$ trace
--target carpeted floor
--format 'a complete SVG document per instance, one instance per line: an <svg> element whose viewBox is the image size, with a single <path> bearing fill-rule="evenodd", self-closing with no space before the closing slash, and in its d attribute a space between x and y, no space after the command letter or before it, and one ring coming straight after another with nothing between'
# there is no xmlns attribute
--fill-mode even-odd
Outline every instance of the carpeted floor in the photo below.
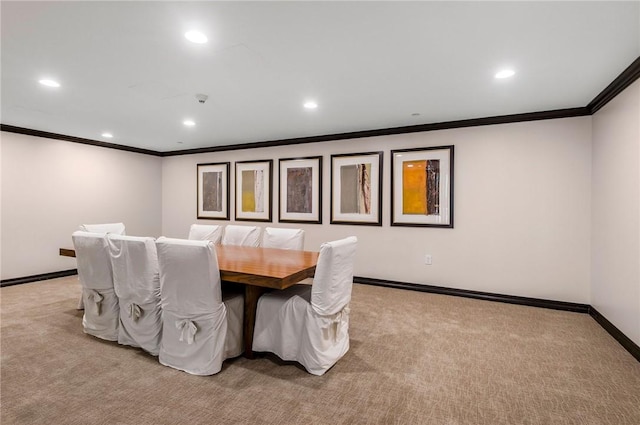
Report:
<svg viewBox="0 0 640 425"><path fill-rule="evenodd" d="M80 291L76 276L1 288L1 425L20 424L308 424L468 424L472 425L527 424L640 424L640 364L588 315L354 284L351 314L351 349L339 363L322 377L312 376L295 364L285 364L269 354L255 360L240 358L226 362L220 374L200 378L159 365L156 359L138 350L99 340L82 333L81 313L75 309Z"/></svg>

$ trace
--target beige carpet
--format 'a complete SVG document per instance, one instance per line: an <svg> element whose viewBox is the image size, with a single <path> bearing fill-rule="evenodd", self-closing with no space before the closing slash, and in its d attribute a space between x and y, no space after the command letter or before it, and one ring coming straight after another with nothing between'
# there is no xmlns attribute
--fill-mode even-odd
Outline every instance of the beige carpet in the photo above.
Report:
<svg viewBox="0 0 640 425"><path fill-rule="evenodd" d="M314 377L295 364L284 364L270 356L249 360L241 358L226 362L221 374L199 378L160 365L155 358L133 349L102 341L82 333L80 312L75 309L80 289L75 277L1 288L1 424L371 424L640 424L640 364L588 315L354 284L351 323L351 351L323 377Z"/></svg>

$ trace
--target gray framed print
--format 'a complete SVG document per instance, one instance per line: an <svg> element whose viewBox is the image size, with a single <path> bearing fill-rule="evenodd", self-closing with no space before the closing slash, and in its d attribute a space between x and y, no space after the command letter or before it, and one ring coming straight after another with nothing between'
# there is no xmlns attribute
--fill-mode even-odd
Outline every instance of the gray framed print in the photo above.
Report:
<svg viewBox="0 0 640 425"><path fill-rule="evenodd" d="M322 224L322 156L298 158L279 159L279 222Z"/></svg>
<svg viewBox="0 0 640 425"><path fill-rule="evenodd" d="M263 160L259 161L244 161L235 163L235 220L240 221L259 221L272 222L272 217L271 207L272 205L272 172L273 160Z"/></svg>
<svg viewBox="0 0 640 425"><path fill-rule="evenodd" d="M382 226L382 182L383 152L370 152L368 153L331 155L331 224L352 224Z"/></svg>
<svg viewBox="0 0 640 425"><path fill-rule="evenodd" d="M229 174L230 162L218 163L197 164L197 219L208 219L229 220Z"/></svg>
<svg viewBox="0 0 640 425"><path fill-rule="evenodd" d="M435 147L399 150L391 150L391 226L412 226L453 228L453 190L454 146Z"/></svg>

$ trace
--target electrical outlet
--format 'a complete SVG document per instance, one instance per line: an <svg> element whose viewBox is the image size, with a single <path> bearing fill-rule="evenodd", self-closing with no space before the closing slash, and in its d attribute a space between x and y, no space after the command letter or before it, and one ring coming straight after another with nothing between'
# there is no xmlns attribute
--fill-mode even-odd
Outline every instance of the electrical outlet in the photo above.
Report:
<svg viewBox="0 0 640 425"><path fill-rule="evenodd" d="M425 265L432 265L432 256L430 254L426 254L424 258L424 261Z"/></svg>

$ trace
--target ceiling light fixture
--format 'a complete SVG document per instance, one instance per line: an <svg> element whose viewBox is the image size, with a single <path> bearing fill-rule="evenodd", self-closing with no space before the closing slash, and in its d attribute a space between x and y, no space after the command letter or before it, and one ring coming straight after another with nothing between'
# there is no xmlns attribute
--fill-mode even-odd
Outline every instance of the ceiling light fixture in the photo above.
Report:
<svg viewBox="0 0 640 425"><path fill-rule="evenodd" d="M515 71L511 69L505 69L496 73L494 77L497 79L503 79L511 77L514 75L515 75Z"/></svg>
<svg viewBox="0 0 640 425"><path fill-rule="evenodd" d="M191 127L195 126L195 122L192 120L186 119L188 120L184 120L183 123L186 126Z"/></svg>
<svg viewBox="0 0 640 425"><path fill-rule="evenodd" d="M105 132L101 134L102 137L107 138L113 138L113 135L112 134L108 132Z"/></svg>
<svg viewBox="0 0 640 425"><path fill-rule="evenodd" d="M185 33L185 38L190 41L197 44L203 44L207 42L208 38L202 33L198 31L187 31L189 32Z"/></svg>
<svg viewBox="0 0 640 425"><path fill-rule="evenodd" d="M315 109L319 106L318 105L315 101L309 101L305 102L304 105L303 105L305 109Z"/></svg>
<svg viewBox="0 0 640 425"><path fill-rule="evenodd" d="M42 85L49 87L57 88L60 87L60 83L59 83L56 81L49 79L42 79L38 82Z"/></svg>

